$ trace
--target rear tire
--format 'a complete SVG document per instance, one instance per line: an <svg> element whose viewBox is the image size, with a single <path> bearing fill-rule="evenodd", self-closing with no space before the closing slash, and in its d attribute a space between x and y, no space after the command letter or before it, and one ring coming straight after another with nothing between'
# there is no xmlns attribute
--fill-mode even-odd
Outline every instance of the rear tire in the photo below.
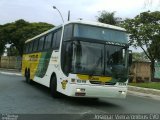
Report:
<svg viewBox="0 0 160 120"><path fill-rule="evenodd" d="M25 72L25 80L27 84L29 79L30 79L29 74L27 69Z"/></svg>
<svg viewBox="0 0 160 120"><path fill-rule="evenodd" d="M57 90L57 80L56 76L52 76L51 78L50 85L51 96L54 98L58 98L60 95L58 94L60 94Z"/></svg>
<svg viewBox="0 0 160 120"><path fill-rule="evenodd" d="M26 80L27 83L31 84L32 82L30 78L30 70L27 70L25 74Z"/></svg>

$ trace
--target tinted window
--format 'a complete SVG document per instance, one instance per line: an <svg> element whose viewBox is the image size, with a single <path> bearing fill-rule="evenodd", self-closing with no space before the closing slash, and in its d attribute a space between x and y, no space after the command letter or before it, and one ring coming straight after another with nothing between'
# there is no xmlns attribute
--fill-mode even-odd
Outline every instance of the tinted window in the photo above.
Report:
<svg viewBox="0 0 160 120"><path fill-rule="evenodd" d="M28 43L26 43L25 46L24 53L27 53L28 51Z"/></svg>
<svg viewBox="0 0 160 120"><path fill-rule="evenodd" d="M128 43L128 36L126 32L112 29L102 27L98 27L87 25L75 24L74 29L74 37L77 37L86 38L100 40L113 42L124 43Z"/></svg>
<svg viewBox="0 0 160 120"><path fill-rule="evenodd" d="M38 45L39 40L37 38L35 41L34 39L34 44L33 51L37 51Z"/></svg>
<svg viewBox="0 0 160 120"><path fill-rule="evenodd" d="M45 40L45 44L44 48L47 49L49 49L51 45L52 35L52 33L51 33L47 35Z"/></svg>
<svg viewBox="0 0 160 120"><path fill-rule="evenodd" d="M70 40L72 36L73 26L73 24L70 24L64 27L63 40Z"/></svg>
<svg viewBox="0 0 160 120"><path fill-rule="evenodd" d="M30 46L30 42L28 42L27 45L27 52L29 52Z"/></svg>
<svg viewBox="0 0 160 120"><path fill-rule="evenodd" d="M53 49L59 49L61 37L62 31L62 29L59 29L58 31L54 33L52 45Z"/></svg>
<svg viewBox="0 0 160 120"><path fill-rule="evenodd" d="M29 52L32 52L33 46L33 41L29 43Z"/></svg>
<svg viewBox="0 0 160 120"><path fill-rule="evenodd" d="M41 37L39 41L38 51L39 50L43 50L44 43L45 37Z"/></svg>

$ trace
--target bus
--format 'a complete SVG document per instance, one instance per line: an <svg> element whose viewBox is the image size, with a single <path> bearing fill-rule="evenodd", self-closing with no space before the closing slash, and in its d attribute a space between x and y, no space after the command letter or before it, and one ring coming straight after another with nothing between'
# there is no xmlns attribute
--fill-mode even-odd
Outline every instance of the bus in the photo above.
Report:
<svg viewBox="0 0 160 120"><path fill-rule="evenodd" d="M50 88L51 94L54 97L58 97L61 93L67 96L76 97L82 97L97 98L101 97L116 98L125 98L127 93L128 74L129 68L130 57L129 52L128 35L125 29L115 26L97 22L92 22L80 20L74 21L69 21L61 25L47 31L26 41L25 46L22 63L22 75L24 76L27 83L34 81L45 86Z"/></svg>

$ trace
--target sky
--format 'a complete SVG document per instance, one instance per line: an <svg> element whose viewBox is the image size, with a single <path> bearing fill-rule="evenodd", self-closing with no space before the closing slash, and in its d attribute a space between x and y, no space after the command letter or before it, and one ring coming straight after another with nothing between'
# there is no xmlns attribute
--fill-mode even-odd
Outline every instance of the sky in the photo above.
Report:
<svg viewBox="0 0 160 120"><path fill-rule="evenodd" d="M70 20L75 20L80 19L92 21L97 21L97 16L99 15L100 11L104 10L108 12L112 12L115 11L116 13L116 17L120 17L124 19L127 18L132 18L139 14L139 13L150 10L151 11L160 11L160 0L0 0L0 25L2 25L6 23L13 22L19 19L23 19L30 22L46 22L52 24L56 26L63 23L60 15L57 10L53 9L53 6L56 6L61 13L65 22L66 20L67 22L68 13L69 9L71 14ZM137 52L141 52L143 51L139 48L135 49L132 46L130 49Z"/></svg>
<svg viewBox="0 0 160 120"><path fill-rule="evenodd" d="M57 10L53 9L53 6L56 6L62 14L64 21L67 21L68 10L70 10L71 14L71 20L81 19L85 20L96 21L97 16L98 16L100 11L105 10L109 12L117 11L116 12L116 17L127 18L132 18L139 14L140 13L148 10L153 11L157 10L160 11L160 0L0 0L0 24L4 24L9 22L13 22L19 19L23 19L30 22L45 22L50 23L56 25L62 24L62 20Z"/></svg>

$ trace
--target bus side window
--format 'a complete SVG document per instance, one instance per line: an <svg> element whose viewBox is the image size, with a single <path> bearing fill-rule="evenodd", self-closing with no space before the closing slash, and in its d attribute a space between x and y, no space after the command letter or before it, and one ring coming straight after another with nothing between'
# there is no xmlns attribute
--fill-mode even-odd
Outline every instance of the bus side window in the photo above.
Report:
<svg viewBox="0 0 160 120"><path fill-rule="evenodd" d="M28 51L28 43L26 43L25 46L24 53L27 53Z"/></svg>
<svg viewBox="0 0 160 120"><path fill-rule="evenodd" d="M33 51L37 51L39 39L35 39L37 40L34 40L34 44Z"/></svg>
<svg viewBox="0 0 160 120"><path fill-rule="evenodd" d="M29 42L29 52L32 52L33 46L33 41Z"/></svg>
<svg viewBox="0 0 160 120"><path fill-rule="evenodd" d="M38 49L39 51L43 50L44 43L45 37L41 37L39 40L39 44Z"/></svg>
<svg viewBox="0 0 160 120"><path fill-rule="evenodd" d="M30 43L26 43L28 44L27 47L27 53L29 53Z"/></svg>
<svg viewBox="0 0 160 120"><path fill-rule="evenodd" d="M70 40L72 38L73 34L73 24L70 24L64 27L63 40Z"/></svg>
<svg viewBox="0 0 160 120"><path fill-rule="evenodd" d="M45 44L44 48L47 49L49 49L51 46L52 34L53 33L49 33L46 37Z"/></svg>
<svg viewBox="0 0 160 120"><path fill-rule="evenodd" d="M52 48L55 50L59 49L61 37L62 33L62 29L59 29L59 30L55 32L53 37Z"/></svg>

